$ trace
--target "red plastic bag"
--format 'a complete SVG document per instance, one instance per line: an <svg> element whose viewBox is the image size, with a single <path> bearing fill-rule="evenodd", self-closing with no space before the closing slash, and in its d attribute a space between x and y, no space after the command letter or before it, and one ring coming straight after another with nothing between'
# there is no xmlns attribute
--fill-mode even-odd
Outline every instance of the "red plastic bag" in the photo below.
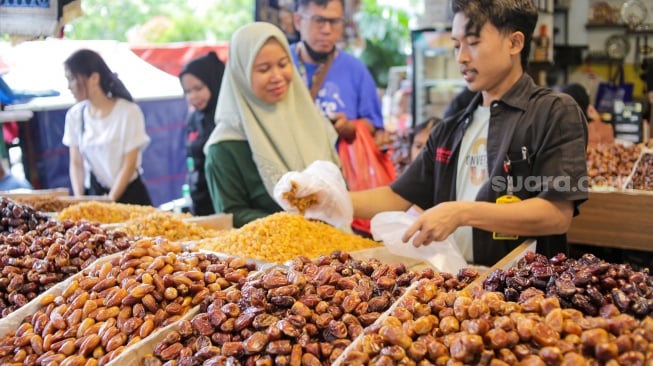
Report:
<svg viewBox="0 0 653 366"><path fill-rule="evenodd" d="M391 151L381 152L377 146L364 121L356 120L354 123L356 130L356 136L352 142L348 142L343 139L340 140L338 146L338 152L342 167L344 177L350 191L356 191L390 185L396 178L395 168L391 158ZM366 233L370 233L370 220L355 218L352 223L352 228Z"/></svg>

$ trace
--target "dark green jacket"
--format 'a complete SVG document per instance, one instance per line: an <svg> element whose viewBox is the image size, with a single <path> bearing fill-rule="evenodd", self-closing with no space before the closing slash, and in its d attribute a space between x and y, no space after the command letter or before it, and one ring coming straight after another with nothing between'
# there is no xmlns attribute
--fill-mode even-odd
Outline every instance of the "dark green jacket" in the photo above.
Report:
<svg viewBox="0 0 653 366"><path fill-rule="evenodd" d="M223 141L210 146L206 157L205 168L206 179L215 211L233 214L233 221L234 227L240 227L256 219L261 218L283 210L267 192L252 157L252 153L248 141Z"/></svg>

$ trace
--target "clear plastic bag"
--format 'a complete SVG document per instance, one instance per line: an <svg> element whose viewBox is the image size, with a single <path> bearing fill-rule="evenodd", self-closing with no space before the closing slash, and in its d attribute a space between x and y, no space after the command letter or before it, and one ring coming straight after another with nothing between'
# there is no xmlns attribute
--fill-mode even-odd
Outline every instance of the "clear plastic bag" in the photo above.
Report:
<svg viewBox="0 0 653 366"><path fill-rule="evenodd" d="M339 228L349 227L353 218L353 206L343 177L339 169L334 163L327 161L315 161L302 172L289 172L283 175L274 188L274 198L285 211L299 214L299 209L291 204L288 200L284 198L284 193L291 192L293 181L297 187L297 191L293 194L297 197L305 197L315 194L318 201L306 209L304 216L308 218L323 221Z"/></svg>
<svg viewBox="0 0 653 366"><path fill-rule="evenodd" d="M374 240L382 241L389 251L397 255L419 259L429 263L442 272L457 273L460 269L469 266L450 235L446 240L418 247L414 247L412 243L412 238L406 243L402 242L402 237L406 231L415 221L415 217L403 211L390 211L380 213L374 216L371 221L371 230Z"/></svg>

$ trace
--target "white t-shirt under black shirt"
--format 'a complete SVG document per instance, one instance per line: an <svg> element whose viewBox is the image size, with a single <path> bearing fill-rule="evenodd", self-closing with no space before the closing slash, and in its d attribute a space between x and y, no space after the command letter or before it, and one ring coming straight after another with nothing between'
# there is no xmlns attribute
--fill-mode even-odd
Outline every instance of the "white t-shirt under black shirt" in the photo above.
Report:
<svg viewBox="0 0 653 366"><path fill-rule="evenodd" d="M83 156L86 173L85 187L89 187L89 173L91 166L93 173L101 184L108 188L112 187L119 172L123 165L124 155L138 147L140 151L136 162L137 170L129 181L134 180L141 171L142 151L148 146L150 139L146 132L144 116L139 106L135 103L118 98L113 109L106 117L99 119L92 118L87 107L87 101L83 101L71 107L66 114L64 133L62 141L64 145L71 147L78 146ZM84 131L82 139L82 112L84 119Z"/></svg>
<svg viewBox="0 0 653 366"><path fill-rule="evenodd" d="M475 201L480 188L488 181L487 146L488 131L490 115L490 107L479 106L475 111L473 115L473 120L466 130L461 143L457 166L456 197L457 201ZM463 256L467 262L473 262L473 244L472 227L468 226L458 227L453 236Z"/></svg>

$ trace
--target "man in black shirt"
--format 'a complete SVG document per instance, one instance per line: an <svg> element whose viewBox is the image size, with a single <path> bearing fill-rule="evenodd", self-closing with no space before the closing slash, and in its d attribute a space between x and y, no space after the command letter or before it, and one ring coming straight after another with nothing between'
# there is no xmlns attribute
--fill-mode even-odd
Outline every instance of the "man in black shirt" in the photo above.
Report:
<svg viewBox="0 0 653 366"><path fill-rule="evenodd" d="M403 235L404 242L413 237L413 245L424 245L453 236L467 261L491 266L529 236L538 240L538 251L552 255L567 248L564 236L579 205L588 198L585 154L587 127L582 112L571 97L537 86L525 72L534 28L537 21L537 11L531 0L452 0L451 5L453 15L452 38L460 71L473 95L469 104L446 119L433 130L425 148L404 174L389 187L351 193L355 217L370 218L382 211L407 210L413 203L426 210Z"/></svg>

